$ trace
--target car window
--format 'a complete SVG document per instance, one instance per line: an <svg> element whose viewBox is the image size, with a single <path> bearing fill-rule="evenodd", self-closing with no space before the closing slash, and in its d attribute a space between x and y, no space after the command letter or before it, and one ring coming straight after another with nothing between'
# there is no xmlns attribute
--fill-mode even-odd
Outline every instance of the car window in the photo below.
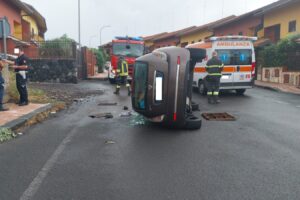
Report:
<svg viewBox="0 0 300 200"><path fill-rule="evenodd" d="M145 110L146 108L147 83L148 75L148 67L146 63L141 62L137 62L135 63L134 76L134 104L135 108L141 110Z"/></svg>

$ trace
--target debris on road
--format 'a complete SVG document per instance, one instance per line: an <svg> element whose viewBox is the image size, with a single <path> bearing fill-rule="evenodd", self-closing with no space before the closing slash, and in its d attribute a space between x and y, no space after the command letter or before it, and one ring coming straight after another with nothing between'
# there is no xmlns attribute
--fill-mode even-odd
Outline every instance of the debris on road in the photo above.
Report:
<svg viewBox="0 0 300 200"><path fill-rule="evenodd" d="M113 115L110 113L97 113L99 114L94 114L89 116L89 117L94 118L103 118L108 119L113 118Z"/></svg>
<svg viewBox="0 0 300 200"><path fill-rule="evenodd" d="M106 102L102 102L98 103L98 106L115 106L118 104L116 102L112 103Z"/></svg>
<svg viewBox="0 0 300 200"><path fill-rule="evenodd" d="M203 112L202 117L205 119L209 121L235 121L236 119L235 117L227 113L204 113Z"/></svg>
<svg viewBox="0 0 300 200"><path fill-rule="evenodd" d="M111 140L107 141L105 141L105 144L115 144L115 142Z"/></svg>
<svg viewBox="0 0 300 200"><path fill-rule="evenodd" d="M132 116L132 112L130 111L126 111L128 112L124 112L119 115L121 117L128 117Z"/></svg>
<svg viewBox="0 0 300 200"><path fill-rule="evenodd" d="M124 106L123 110L127 110L130 109L126 106Z"/></svg>
<svg viewBox="0 0 300 200"><path fill-rule="evenodd" d="M75 99L72 101L77 102L83 102L85 100L82 98L78 99Z"/></svg>
<svg viewBox="0 0 300 200"><path fill-rule="evenodd" d="M145 125L146 123L146 122L145 118L141 115L137 114L138 115L134 115L134 116L130 122L130 125L133 126Z"/></svg>

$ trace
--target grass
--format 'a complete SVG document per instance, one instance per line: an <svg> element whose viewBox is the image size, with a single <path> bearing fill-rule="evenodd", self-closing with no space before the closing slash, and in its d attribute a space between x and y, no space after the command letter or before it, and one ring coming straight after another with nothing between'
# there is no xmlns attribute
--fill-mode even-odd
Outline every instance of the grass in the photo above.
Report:
<svg viewBox="0 0 300 200"><path fill-rule="evenodd" d="M48 98L46 94L43 90L32 88L28 88L28 93L29 101L33 103L43 103L41 104L50 103L55 103L54 101L49 98ZM17 90L16 85L15 74L11 72L9 77L10 81L8 82L10 82L9 86L7 90L7 93L9 97L10 101L17 102L19 101L19 94Z"/></svg>
<svg viewBox="0 0 300 200"><path fill-rule="evenodd" d="M6 128L0 127L0 143L10 140L16 137L16 134L12 131L11 130Z"/></svg>

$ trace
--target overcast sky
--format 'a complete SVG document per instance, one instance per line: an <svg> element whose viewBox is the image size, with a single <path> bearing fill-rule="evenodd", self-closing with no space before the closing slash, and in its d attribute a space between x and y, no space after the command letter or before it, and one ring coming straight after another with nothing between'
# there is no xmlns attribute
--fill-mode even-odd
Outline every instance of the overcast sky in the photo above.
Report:
<svg viewBox="0 0 300 200"><path fill-rule="evenodd" d="M239 15L276 1L277 0L81 0L81 22L82 44L89 46L98 46L100 42L100 26L109 25L112 27L102 30L102 43L108 42L115 36L123 36L127 35L134 36L144 36L164 32L168 32L194 25L201 25L233 14ZM66 33L70 37L78 41L78 19L77 0L53 0L49 1L43 0L22 0L32 5L46 18L48 29L46 36L47 39L58 37Z"/></svg>

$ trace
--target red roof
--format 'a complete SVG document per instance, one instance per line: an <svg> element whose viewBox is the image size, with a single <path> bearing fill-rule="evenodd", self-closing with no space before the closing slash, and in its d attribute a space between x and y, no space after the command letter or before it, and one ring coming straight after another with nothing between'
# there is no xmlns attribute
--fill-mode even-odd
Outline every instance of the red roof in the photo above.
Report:
<svg viewBox="0 0 300 200"><path fill-rule="evenodd" d="M191 34L202 30L209 29L210 29L217 25L225 23L228 21L233 19L237 17L234 15L230 15L232 16L229 16L225 18L223 18L219 20L206 24L196 27L188 31L184 32L178 35L181 36L188 34Z"/></svg>
<svg viewBox="0 0 300 200"><path fill-rule="evenodd" d="M154 39L154 41L162 40L167 38L179 36L181 33L184 33L193 29L197 27L196 26L193 26L186 28L176 31L168 33Z"/></svg>

